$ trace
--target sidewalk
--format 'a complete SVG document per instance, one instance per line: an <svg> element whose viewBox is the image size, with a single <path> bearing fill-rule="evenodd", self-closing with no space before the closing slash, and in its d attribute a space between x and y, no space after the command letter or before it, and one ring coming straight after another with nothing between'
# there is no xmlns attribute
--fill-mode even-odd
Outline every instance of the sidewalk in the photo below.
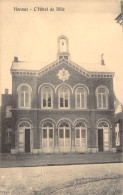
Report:
<svg viewBox="0 0 123 195"><path fill-rule="evenodd" d="M63 153L55 154L18 154L14 155L8 154L0 154L0 167L4 168L9 167L25 167L42 166L61 165L66 165L85 164L92 164L111 163L119 163L123 162L123 153L119 153L121 152L117 153L103 153L87 154L73 153L61 154Z"/></svg>

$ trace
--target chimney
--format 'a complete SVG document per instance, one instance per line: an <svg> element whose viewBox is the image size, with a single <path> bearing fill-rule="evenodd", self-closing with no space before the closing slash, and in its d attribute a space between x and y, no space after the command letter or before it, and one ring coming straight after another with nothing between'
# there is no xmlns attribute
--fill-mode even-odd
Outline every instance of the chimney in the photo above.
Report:
<svg viewBox="0 0 123 195"><path fill-rule="evenodd" d="M14 62L18 62L18 57L14 57Z"/></svg>
<svg viewBox="0 0 123 195"><path fill-rule="evenodd" d="M9 90L7 89L5 89L5 94L8 94L9 92Z"/></svg>
<svg viewBox="0 0 123 195"><path fill-rule="evenodd" d="M105 65L105 63L103 57L104 54L101 54L101 65Z"/></svg>

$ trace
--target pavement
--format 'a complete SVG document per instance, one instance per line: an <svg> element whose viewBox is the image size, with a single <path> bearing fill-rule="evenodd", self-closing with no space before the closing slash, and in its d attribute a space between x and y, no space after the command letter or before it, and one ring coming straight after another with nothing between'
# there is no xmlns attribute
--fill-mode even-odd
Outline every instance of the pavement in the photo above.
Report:
<svg viewBox="0 0 123 195"><path fill-rule="evenodd" d="M64 153L54 154L13 154L0 154L0 167L4 168L11 167L30 167L43 166L62 165L67 165L86 164L91 164L110 163L119 163L123 162L123 153L120 152L116 153L105 153L101 152L103 153L88 154L76 153L68 153L62 154Z"/></svg>
<svg viewBox="0 0 123 195"><path fill-rule="evenodd" d="M123 168L122 163L109 163L107 164L88 164L76 165L56 166L52 166L30 167L26 167L4 168L0 168L0 195L22 195L24 194L29 195L72 195L72 194L79 195L122 195L123 189L122 190L123 176Z"/></svg>

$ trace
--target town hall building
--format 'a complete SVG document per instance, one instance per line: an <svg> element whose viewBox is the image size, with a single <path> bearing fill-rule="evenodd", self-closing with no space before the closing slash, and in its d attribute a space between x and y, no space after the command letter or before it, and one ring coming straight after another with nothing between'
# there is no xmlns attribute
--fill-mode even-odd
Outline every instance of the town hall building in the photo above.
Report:
<svg viewBox="0 0 123 195"><path fill-rule="evenodd" d="M12 83L12 93L9 98L7 93L3 95L5 101L5 96L6 98L5 108L7 116L5 117L8 122L4 121L4 129L6 130L3 134L3 144L6 148L8 143L10 147L11 153L61 153L77 152L80 153L94 153L102 151L107 152L116 152L115 137L114 104L114 100L113 81L114 73L105 71L99 71L101 72L86 70L72 61L71 62L68 46L68 40L66 36L60 36L58 39L58 47L57 60L42 69L39 64L39 70L32 70L25 68L27 67L26 62L20 61L15 57L11 67ZM103 58L101 66L105 69Z"/></svg>

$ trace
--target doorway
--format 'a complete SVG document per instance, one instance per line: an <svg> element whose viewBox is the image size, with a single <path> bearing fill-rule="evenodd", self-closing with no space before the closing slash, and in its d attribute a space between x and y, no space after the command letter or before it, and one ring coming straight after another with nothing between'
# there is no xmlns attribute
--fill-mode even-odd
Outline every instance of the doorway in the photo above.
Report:
<svg viewBox="0 0 123 195"><path fill-rule="evenodd" d="M103 151L103 129L98 129L98 145L99 151Z"/></svg>
<svg viewBox="0 0 123 195"><path fill-rule="evenodd" d="M25 129L25 152L28 153L30 152L30 129Z"/></svg>

